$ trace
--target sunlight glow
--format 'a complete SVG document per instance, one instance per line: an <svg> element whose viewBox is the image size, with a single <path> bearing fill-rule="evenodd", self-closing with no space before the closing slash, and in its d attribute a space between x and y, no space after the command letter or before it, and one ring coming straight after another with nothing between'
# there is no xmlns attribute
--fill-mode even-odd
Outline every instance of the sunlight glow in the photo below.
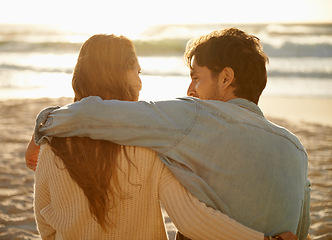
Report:
<svg viewBox="0 0 332 240"><path fill-rule="evenodd" d="M202 5L192 1L186 1L170 0L164 3L157 1L148 0L134 1L127 0L121 1L108 1L96 0L92 2L94 3L75 0L70 1L60 0L53 2L38 0L11 0L2 5L0 12L0 23L27 23L54 24L63 27L80 30L87 32L112 32L121 34L125 33L131 37L136 36L143 30L152 25L164 24L201 23L260 23L264 22L271 23L299 22L303 23L312 22L332 22L332 1L328 0L282 0L276 1L254 0L249 1L243 0L223 1L205 0Z"/></svg>

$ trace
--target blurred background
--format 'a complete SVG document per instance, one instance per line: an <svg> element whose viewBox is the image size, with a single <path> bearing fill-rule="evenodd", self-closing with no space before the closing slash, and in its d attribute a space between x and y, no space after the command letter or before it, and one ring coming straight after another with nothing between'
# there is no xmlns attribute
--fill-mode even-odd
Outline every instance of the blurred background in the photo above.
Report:
<svg viewBox="0 0 332 240"><path fill-rule="evenodd" d="M12 0L3 3L0 9L0 99L34 98L51 97L72 97L71 76L81 44L93 34L103 33L124 35L134 40L142 69L143 88L140 99L149 100L160 100L184 96L189 82L189 71L182 60L187 40L193 37L203 35L215 30L230 27L237 27L260 38L264 49L270 59L268 67L268 85L263 94L269 96L321 97L332 98L332 0L317 0L269 1L259 0L243 1L239 0L227 1L178 1L172 0L160 2L147 0L137 1L124 0L115 2L96 0L92 2L59 0L54 2L38 0L25 1L21 0Z"/></svg>

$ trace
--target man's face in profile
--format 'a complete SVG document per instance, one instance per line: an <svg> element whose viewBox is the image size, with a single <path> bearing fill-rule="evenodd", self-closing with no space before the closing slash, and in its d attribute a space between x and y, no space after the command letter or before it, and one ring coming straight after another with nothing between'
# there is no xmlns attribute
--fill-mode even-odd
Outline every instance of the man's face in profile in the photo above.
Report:
<svg viewBox="0 0 332 240"><path fill-rule="evenodd" d="M207 66L202 67L197 64L195 57L193 59L191 73L190 71L191 80L192 80L187 91L187 95L193 97L199 98L203 100L218 100L221 98L221 94L218 87L217 80L217 79L212 76L212 74L211 70L206 67Z"/></svg>

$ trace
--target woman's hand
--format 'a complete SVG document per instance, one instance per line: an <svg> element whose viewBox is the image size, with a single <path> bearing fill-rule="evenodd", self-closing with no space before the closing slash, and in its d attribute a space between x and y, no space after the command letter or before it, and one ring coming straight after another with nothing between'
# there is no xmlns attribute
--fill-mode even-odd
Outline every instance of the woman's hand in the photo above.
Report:
<svg viewBox="0 0 332 240"><path fill-rule="evenodd" d="M34 171L35 171L37 165L38 157L40 149L40 146L36 145L34 141L34 134L33 134L31 139L26 149L25 154L26 166L30 169Z"/></svg>
<svg viewBox="0 0 332 240"><path fill-rule="evenodd" d="M273 240L298 240L297 236L294 234L290 232L283 232L285 233L278 234L278 235L271 238ZM269 237L264 237L264 240L270 240Z"/></svg>

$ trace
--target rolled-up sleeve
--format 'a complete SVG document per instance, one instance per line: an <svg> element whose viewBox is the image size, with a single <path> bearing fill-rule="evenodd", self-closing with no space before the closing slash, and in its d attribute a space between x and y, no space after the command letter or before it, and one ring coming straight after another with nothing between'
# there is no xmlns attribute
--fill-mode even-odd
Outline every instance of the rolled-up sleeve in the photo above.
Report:
<svg viewBox="0 0 332 240"><path fill-rule="evenodd" d="M299 240L304 240L307 238L308 232L310 225L311 221L310 212L310 199L311 187L311 183L309 179L306 179L305 193L303 202L301 207L302 209L300 217L296 235L297 235Z"/></svg>

